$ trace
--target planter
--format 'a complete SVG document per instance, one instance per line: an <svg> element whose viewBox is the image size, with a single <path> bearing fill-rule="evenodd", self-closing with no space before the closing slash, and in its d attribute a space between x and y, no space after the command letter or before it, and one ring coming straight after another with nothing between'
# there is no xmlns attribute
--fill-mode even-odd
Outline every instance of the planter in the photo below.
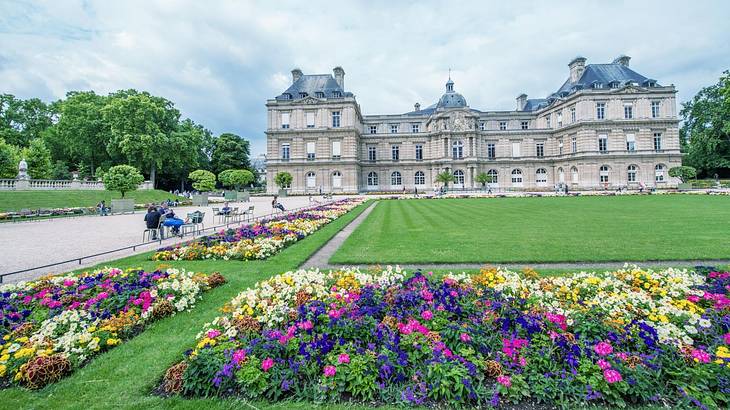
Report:
<svg viewBox="0 0 730 410"><path fill-rule="evenodd" d="M238 198L238 193L235 191L224 191L224 199L227 201L236 201Z"/></svg>
<svg viewBox="0 0 730 410"><path fill-rule="evenodd" d="M685 189L691 189L693 188L693 184L690 182L686 182L688 183L682 183L678 184L678 189L682 190Z"/></svg>
<svg viewBox="0 0 730 410"><path fill-rule="evenodd" d="M135 208L135 204L133 199L112 199L111 204L111 213L126 213L128 212L133 213Z"/></svg>
<svg viewBox="0 0 730 410"><path fill-rule="evenodd" d="M281 188L280 190L279 188L278 195L280 197L287 197L288 195L287 189L285 189Z"/></svg>
<svg viewBox="0 0 730 410"><path fill-rule="evenodd" d="M192 202L193 206L208 206L208 195L206 194L198 194L192 196Z"/></svg>
<svg viewBox="0 0 730 410"><path fill-rule="evenodd" d="M249 202L250 200L250 193L247 191L243 191L245 192L238 192L237 195L237 200L240 201L245 202Z"/></svg>

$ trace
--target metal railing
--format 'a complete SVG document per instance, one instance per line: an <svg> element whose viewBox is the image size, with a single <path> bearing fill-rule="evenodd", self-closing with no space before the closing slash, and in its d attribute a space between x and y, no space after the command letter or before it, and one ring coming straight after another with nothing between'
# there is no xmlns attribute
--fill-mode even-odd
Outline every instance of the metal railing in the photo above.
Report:
<svg viewBox="0 0 730 410"><path fill-rule="evenodd" d="M0 274L0 284L4 283L5 277L66 264L78 262L78 265L82 265L83 261L94 258L131 249L134 253L140 247L151 245L156 243L161 246L165 240L161 238L159 239L140 243L93 254L74 258L62 261L20 270ZM186 244L206 235L204 232L214 232L219 229L226 228L232 224L247 223L252 223L278 216L286 215L305 210L328 205L335 203L337 200L313 204L291 209L284 212L271 212L271 213L254 217L249 221L230 221L223 224L201 229L196 231L189 240L179 242L174 245Z"/></svg>

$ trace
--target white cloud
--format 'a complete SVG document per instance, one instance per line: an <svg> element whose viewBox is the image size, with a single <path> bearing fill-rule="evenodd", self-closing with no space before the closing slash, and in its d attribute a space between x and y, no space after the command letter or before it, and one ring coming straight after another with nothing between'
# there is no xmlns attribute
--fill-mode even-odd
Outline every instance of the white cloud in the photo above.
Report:
<svg viewBox="0 0 730 410"><path fill-rule="evenodd" d="M530 97L542 97L555 90L566 78L568 61L580 53L590 62L607 62L623 52L633 57L630 65L642 74L678 86L680 102L688 99L701 87L715 82L722 71L730 67L730 28L726 23L730 2L697 2L661 1L618 3L591 1L522 3L511 7L508 2L394 2L382 1L338 2L142 1L122 2L93 1L23 2L0 3L0 91L28 98L60 99L69 90L90 89L103 93L126 88L143 89L173 100L182 113L218 133L235 132L252 140L255 153L265 150L265 100L282 92L290 82L290 70L297 66L307 73L328 73L338 64L346 69L345 88L355 93L365 113L393 113L409 111L417 101L424 107L436 101L442 92L449 67L458 90L472 107L486 110L513 109L515 96L525 91Z"/></svg>

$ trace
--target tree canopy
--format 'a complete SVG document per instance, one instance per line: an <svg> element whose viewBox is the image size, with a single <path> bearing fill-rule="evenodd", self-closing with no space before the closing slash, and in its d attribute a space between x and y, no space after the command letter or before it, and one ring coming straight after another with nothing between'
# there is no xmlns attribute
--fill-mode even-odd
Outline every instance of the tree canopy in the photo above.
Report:
<svg viewBox="0 0 730 410"><path fill-rule="evenodd" d="M232 169L250 169L249 154L249 142L236 134L224 133L215 140L211 158L211 170L217 174L225 170Z"/></svg>
<svg viewBox="0 0 730 410"><path fill-rule="evenodd" d="M117 191L121 193L121 197L124 198L125 193L136 190L140 184L144 181L144 178L135 167L127 165L118 165L110 168L104 175L104 181L105 189L112 191Z"/></svg>
<svg viewBox="0 0 730 410"><path fill-rule="evenodd" d="M292 175L288 172L280 172L275 175L275 176L274 180L275 184L281 188L285 188L290 187L291 183L293 179Z"/></svg>
<svg viewBox="0 0 730 410"><path fill-rule="evenodd" d="M195 170L189 174L188 178L193 182L193 188L201 192L209 192L215 189L216 176L212 172L205 170Z"/></svg>
<svg viewBox="0 0 730 410"><path fill-rule="evenodd" d="M238 190L242 187L251 183L254 181L254 174L248 170L239 169L237 170L227 170L222 172L218 175L218 179L224 187L232 187Z"/></svg>

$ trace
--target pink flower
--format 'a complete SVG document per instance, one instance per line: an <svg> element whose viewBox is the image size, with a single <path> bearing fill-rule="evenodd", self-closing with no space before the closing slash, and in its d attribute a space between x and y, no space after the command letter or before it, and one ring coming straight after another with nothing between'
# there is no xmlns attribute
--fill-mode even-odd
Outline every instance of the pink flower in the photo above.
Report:
<svg viewBox="0 0 730 410"><path fill-rule="evenodd" d="M727 333L723 335L724 343L730 345L730 333Z"/></svg>
<svg viewBox="0 0 730 410"><path fill-rule="evenodd" d="M336 372L336 367L332 365L328 365L324 367L324 376L327 377L331 377L335 376Z"/></svg>
<svg viewBox="0 0 730 410"><path fill-rule="evenodd" d="M305 330L310 330L313 328L313 324L311 321L307 320L303 322L300 322L299 324L299 328Z"/></svg>
<svg viewBox="0 0 730 410"><path fill-rule="evenodd" d="M63 285L67 287L73 286L75 283L76 282L72 279L66 279L65 281L64 279Z"/></svg>
<svg viewBox="0 0 730 410"><path fill-rule="evenodd" d="M610 368L611 367L610 363L603 359L599 359L597 362L597 363L601 370L605 370Z"/></svg>
<svg viewBox="0 0 730 410"><path fill-rule="evenodd" d="M600 356L605 356L612 353L613 349L610 343L606 342L600 342L594 346L594 351Z"/></svg>
<svg viewBox="0 0 730 410"><path fill-rule="evenodd" d="M268 358L264 359L261 365L261 367L264 372L268 372L268 370L274 366L274 360L271 358Z"/></svg>
<svg viewBox="0 0 730 410"><path fill-rule="evenodd" d="M423 289L421 292L421 297L425 300L429 302L433 300L433 293L426 289Z"/></svg>
<svg viewBox="0 0 730 410"><path fill-rule="evenodd" d="M469 334L465 333L461 333L460 336L460 340L463 342L467 343L471 341L471 338Z"/></svg>
<svg viewBox="0 0 730 410"><path fill-rule="evenodd" d="M497 382L504 386L508 388L511 387L511 378L508 376L498 376L497 378Z"/></svg>
<svg viewBox="0 0 730 410"><path fill-rule="evenodd" d="M546 316L548 320L549 321L556 324L557 325L564 331L567 329L566 318L564 315L548 313L547 312Z"/></svg>
<svg viewBox="0 0 730 410"><path fill-rule="evenodd" d="M332 309L334 310L330 310L328 314L331 317L329 318L338 319L342 316L343 310L344 309L338 309L336 310Z"/></svg>
<svg viewBox="0 0 730 410"><path fill-rule="evenodd" d="M445 309L446 308L442 305L440 305L435 309L438 311L444 311Z"/></svg>
<svg viewBox="0 0 730 410"><path fill-rule="evenodd" d="M348 354L344 353L338 356L338 362L339 364L348 363L350 362L350 357Z"/></svg>
<svg viewBox="0 0 730 410"><path fill-rule="evenodd" d="M458 297L458 292L454 290L453 289L450 293L450 296L454 297Z"/></svg>
<svg viewBox="0 0 730 410"><path fill-rule="evenodd" d="M622 377L620 373L617 371L611 368L603 370L604 377L609 384L622 381Z"/></svg>
<svg viewBox="0 0 730 410"><path fill-rule="evenodd" d="M691 295L687 297L687 300L693 303L695 303L699 302L700 298L696 295Z"/></svg>
<svg viewBox="0 0 730 410"><path fill-rule="evenodd" d="M629 357L627 353L623 352L620 352L616 353L617 358L618 357L622 360L626 361L628 358Z"/></svg>
<svg viewBox="0 0 730 410"><path fill-rule="evenodd" d="M421 317L425 320L431 320L433 316L432 312L430 310L426 310L422 312L421 313Z"/></svg>
<svg viewBox="0 0 730 410"><path fill-rule="evenodd" d="M709 363L711 360L710 355L706 352L700 349L693 349L691 352L691 356L694 360L696 362L705 363Z"/></svg>
<svg viewBox="0 0 730 410"><path fill-rule="evenodd" d="M246 354L244 350L236 350L233 354L232 359L233 363L237 365L241 362L246 359Z"/></svg>
<svg viewBox="0 0 730 410"><path fill-rule="evenodd" d="M207 337L211 339L213 339L220 335L221 333L220 331L216 329L212 329L207 332Z"/></svg>

